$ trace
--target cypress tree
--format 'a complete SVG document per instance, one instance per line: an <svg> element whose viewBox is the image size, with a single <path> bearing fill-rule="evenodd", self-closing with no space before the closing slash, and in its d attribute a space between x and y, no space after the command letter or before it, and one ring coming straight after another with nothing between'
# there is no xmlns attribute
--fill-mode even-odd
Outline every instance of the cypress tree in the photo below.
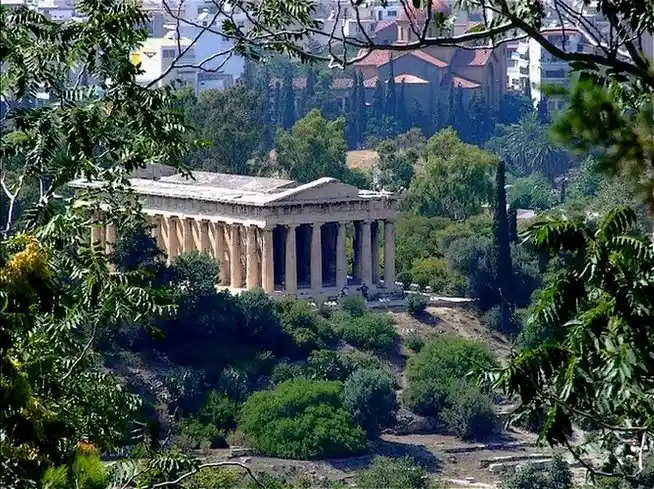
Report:
<svg viewBox="0 0 654 489"><path fill-rule="evenodd" d="M455 109L455 88L452 84L449 89L448 98L447 113L446 122L445 126L454 127L455 123L454 111Z"/></svg>
<svg viewBox="0 0 654 489"><path fill-rule="evenodd" d="M461 87L457 87L454 92L454 104L452 111L453 126L461 140L469 141L469 135L467 132L469 128L467 122L467 113L464 106L463 99L463 91Z"/></svg>
<svg viewBox="0 0 654 489"><path fill-rule="evenodd" d="M360 141L364 141L365 136L367 128L367 111L365 97L365 89L363 75L362 73L359 73L358 82L358 89L357 93L358 97L357 104L357 112L358 130Z"/></svg>
<svg viewBox="0 0 654 489"><path fill-rule="evenodd" d="M290 70L284 78L283 93L281 123L282 127L286 130L291 128L294 124L296 120L295 95L292 76Z"/></svg>
<svg viewBox="0 0 654 489"><path fill-rule="evenodd" d="M347 98L346 121L346 139L348 143L348 147L352 149L357 147L360 138L358 131L359 127L358 114L358 77L356 71L353 76L352 86Z"/></svg>
<svg viewBox="0 0 654 489"><path fill-rule="evenodd" d="M406 132L409 128L410 121L408 120L406 104L405 84L403 80L400 86L400 90L397 105L396 119L400 128L401 132Z"/></svg>
<svg viewBox="0 0 654 489"><path fill-rule="evenodd" d="M538 118L541 124L547 124L550 122L549 109L548 111L547 101L548 101L546 96L543 96L537 105Z"/></svg>
<svg viewBox="0 0 654 489"><path fill-rule="evenodd" d="M396 118L397 104L397 98L393 60L391 57L390 64L390 70L389 77L387 85L386 98L385 111L385 115L392 118Z"/></svg>
<svg viewBox="0 0 654 489"><path fill-rule="evenodd" d="M306 86L303 92L302 97L300 102L300 106L299 115L303 117L310 109L310 105L315 94L316 75L313 67L310 66L306 81Z"/></svg>
<svg viewBox="0 0 654 489"><path fill-rule="evenodd" d="M529 100L533 102L531 87L529 80L528 79L524 89L524 94Z"/></svg>
<svg viewBox="0 0 654 489"><path fill-rule="evenodd" d="M269 74L267 69L264 69L262 73L261 77L258 81L258 86L257 91L260 95L262 119L264 123L264 129L262 143L262 149L267 150L272 147L274 140L274 135L276 123L275 119L276 113L271 105L271 98L275 96L272 92L270 87L271 83ZM279 87L276 86L277 90L276 94L279 98Z"/></svg>
<svg viewBox="0 0 654 489"><path fill-rule="evenodd" d="M413 109L410 117L411 121L410 128L420 128L423 134L427 134L430 129L430 122L427 118L422 108L418 99L414 97Z"/></svg>
<svg viewBox="0 0 654 489"><path fill-rule="evenodd" d="M276 81L274 86L273 97L273 107L270 119L271 123L276 127L278 127L281 121L281 91L280 82Z"/></svg>
<svg viewBox="0 0 654 489"><path fill-rule="evenodd" d="M246 88L250 89L254 89L254 84L255 72L253 64L247 59L244 64L243 71L241 75L239 80Z"/></svg>
<svg viewBox="0 0 654 489"><path fill-rule="evenodd" d="M511 321L513 308L512 303L513 271L511 257L509 226L507 215L507 208L505 163L500 160L496 173L496 192L493 223L494 243L494 274L500 302L501 330L506 333L511 332L512 326Z"/></svg>
<svg viewBox="0 0 654 489"><path fill-rule="evenodd" d="M373 95L372 104L372 111L375 118L379 121L383 118L384 114L385 98L384 83L379 79L377 79Z"/></svg>
<svg viewBox="0 0 654 489"><path fill-rule="evenodd" d="M517 243L518 239L517 218L517 208L510 206L508 213L508 227L509 241L513 243Z"/></svg>

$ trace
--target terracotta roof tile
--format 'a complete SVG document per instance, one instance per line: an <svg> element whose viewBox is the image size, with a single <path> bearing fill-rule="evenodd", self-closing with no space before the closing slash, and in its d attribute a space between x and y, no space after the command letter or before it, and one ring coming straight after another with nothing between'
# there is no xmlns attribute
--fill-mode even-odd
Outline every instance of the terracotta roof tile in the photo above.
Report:
<svg viewBox="0 0 654 489"><path fill-rule="evenodd" d="M380 67L390 62L392 55L395 60L407 55L411 55L434 66L441 68L447 67L449 65L444 61L439 59L426 51L420 50L393 53L389 50L377 50L372 52L366 57L355 64L358 66L371 66ZM365 51L359 51L359 56L365 55Z"/></svg>
<svg viewBox="0 0 654 489"><path fill-rule="evenodd" d="M377 50L370 52L365 58L361 60L356 63L357 66L374 66L378 67L383 65L389 62L391 58L392 53L388 50ZM359 57L366 55L367 50L361 49L358 54Z"/></svg>
<svg viewBox="0 0 654 489"><path fill-rule="evenodd" d="M475 89L481 87L481 84L478 83L460 76L455 73L448 74L442 79L441 86L454 86L455 88L470 89Z"/></svg>
<svg viewBox="0 0 654 489"><path fill-rule="evenodd" d="M426 80L411 74L404 73L394 77L395 83L416 84L426 84L430 83Z"/></svg>
<svg viewBox="0 0 654 489"><path fill-rule="evenodd" d="M467 49L459 48L455 53L452 60L452 66L485 66L488 62L493 52L493 48Z"/></svg>
<svg viewBox="0 0 654 489"><path fill-rule="evenodd" d="M353 85L353 79L351 78L334 78L332 81L331 87L334 89L348 89L352 87Z"/></svg>
<svg viewBox="0 0 654 489"><path fill-rule="evenodd" d="M371 78L364 80L364 87L367 88L375 88L377 83L378 77L376 76L371 77Z"/></svg>
<svg viewBox="0 0 654 489"><path fill-rule="evenodd" d="M379 21L375 27L374 33L378 33L385 29L395 25L395 22L390 20L381 20L383 21Z"/></svg>
<svg viewBox="0 0 654 489"><path fill-rule="evenodd" d="M431 54L425 51L420 50L418 51L413 51L409 53L422 60L437 67L442 68L447 67L448 63L444 61L437 58Z"/></svg>

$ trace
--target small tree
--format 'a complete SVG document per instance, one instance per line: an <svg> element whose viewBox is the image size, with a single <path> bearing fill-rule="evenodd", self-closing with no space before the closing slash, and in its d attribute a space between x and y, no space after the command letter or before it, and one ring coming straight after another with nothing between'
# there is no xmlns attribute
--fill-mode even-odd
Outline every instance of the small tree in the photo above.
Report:
<svg viewBox="0 0 654 489"><path fill-rule="evenodd" d="M362 369L356 371L345 381L343 391L343 406L351 415L354 421L364 429L370 438L376 438L384 427L391 426L395 421L395 415L398 408L398 404L393 387L393 381L387 373L381 370Z"/></svg>
<svg viewBox="0 0 654 489"><path fill-rule="evenodd" d="M406 298L407 311L413 316L417 316L424 312L427 306L428 302L426 298L420 294L411 294Z"/></svg>
<svg viewBox="0 0 654 489"><path fill-rule="evenodd" d="M375 457L372 463L367 469L360 472L356 475L356 483L358 488L363 489L426 489L435 487L430 482L429 478L422 467L416 465L414 461L409 457L399 458Z"/></svg>

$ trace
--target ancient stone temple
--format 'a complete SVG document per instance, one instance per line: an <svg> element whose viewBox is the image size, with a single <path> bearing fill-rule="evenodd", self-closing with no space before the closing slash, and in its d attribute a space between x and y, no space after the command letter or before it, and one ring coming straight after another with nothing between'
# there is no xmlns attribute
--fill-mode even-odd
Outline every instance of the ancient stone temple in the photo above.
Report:
<svg viewBox="0 0 654 489"><path fill-rule="evenodd" d="M200 172L193 172L193 179L166 172L162 174L142 174L130 180L133 190L142 200L143 210L151 222L153 235L170 260L180 253L196 250L209 254L220 263L219 285L237 290L261 288L268 293L294 295L318 299L338 295L344 286L360 288L364 283L371 295L396 291L395 273L394 220L396 216L396 200L390 193L361 190L332 178L323 178L301 185L289 180ZM93 230L92 240L103 242L111 249L116 238L116 230L109 226ZM85 187L94 183L75 181L72 186ZM346 250L352 250L354 259L348 260Z"/></svg>

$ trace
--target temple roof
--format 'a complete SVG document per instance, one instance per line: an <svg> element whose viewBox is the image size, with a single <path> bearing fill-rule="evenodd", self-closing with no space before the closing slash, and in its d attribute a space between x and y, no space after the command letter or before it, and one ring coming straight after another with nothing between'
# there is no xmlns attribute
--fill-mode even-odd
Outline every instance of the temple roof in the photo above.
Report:
<svg viewBox="0 0 654 489"><path fill-rule="evenodd" d="M153 196L259 206L314 203L391 198L391 193L362 190L329 177L324 177L305 184L300 184L291 180L205 172L192 172L194 179L189 179L180 174L165 176L156 180L144 178L130 178L131 189L137 194ZM76 188L102 187L101 182L77 180L70 184Z"/></svg>

